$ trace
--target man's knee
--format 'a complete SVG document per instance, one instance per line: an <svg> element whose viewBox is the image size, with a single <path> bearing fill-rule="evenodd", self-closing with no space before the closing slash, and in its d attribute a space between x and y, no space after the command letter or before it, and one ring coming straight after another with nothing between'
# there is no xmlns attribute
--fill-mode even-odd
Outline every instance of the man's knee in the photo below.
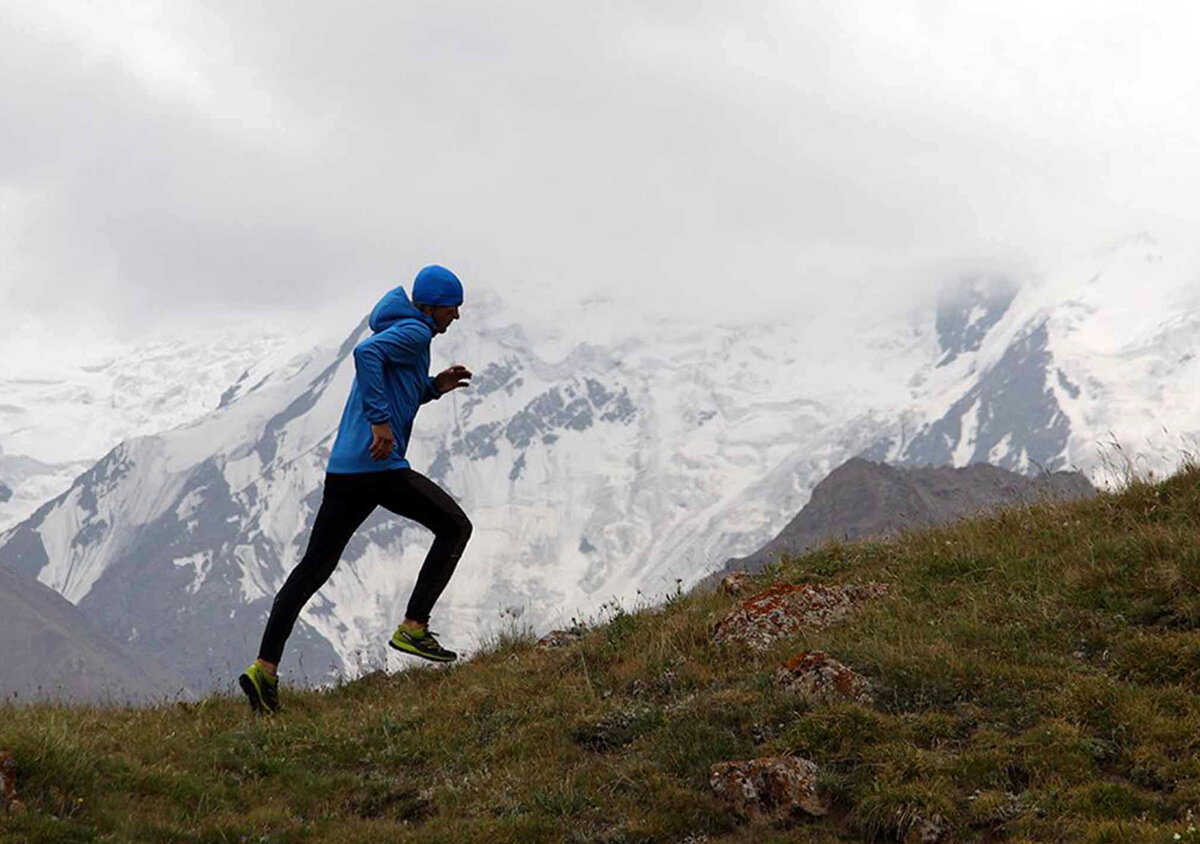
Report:
<svg viewBox="0 0 1200 844"><path fill-rule="evenodd" d="M473 531L473 524L465 514L461 513L451 520L448 533L460 547L465 545L469 539Z"/></svg>

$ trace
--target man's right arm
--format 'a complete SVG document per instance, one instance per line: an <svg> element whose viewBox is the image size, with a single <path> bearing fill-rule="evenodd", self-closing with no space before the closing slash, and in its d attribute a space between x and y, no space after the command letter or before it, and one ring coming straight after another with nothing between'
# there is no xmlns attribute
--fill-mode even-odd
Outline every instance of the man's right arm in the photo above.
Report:
<svg viewBox="0 0 1200 844"><path fill-rule="evenodd" d="M416 342L402 331L384 331L360 342L354 349L356 376L363 405L364 416L373 425L389 424L391 417L391 410L384 387L384 365L402 366L407 362L417 360Z"/></svg>

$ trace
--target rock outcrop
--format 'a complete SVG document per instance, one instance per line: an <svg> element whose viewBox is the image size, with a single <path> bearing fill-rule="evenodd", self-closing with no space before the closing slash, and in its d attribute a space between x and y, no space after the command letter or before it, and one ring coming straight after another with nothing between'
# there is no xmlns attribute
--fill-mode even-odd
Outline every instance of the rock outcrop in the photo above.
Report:
<svg viewBox="0 0 1200 844"><path fill-rule="evenodd" d="M806 651L796 655L776 671L773 677L774 686L781 691L795 694L814 702L826 702L846 700L869 704L873 701L871 681L823 651Z"/></svg>
<svg viewBox="0 0 1200 844"><path fill-rule="evenodd" d="M818 767L812 761L798 757L768 757L753 760L721 763L711 769L710 784L715 794L731 806L737 814L753 823L763 823L784 818L797 809L814 816L826 815L830 807L828 798L817 787Z"/></svg>
<svg viewBox="0 0 1200 844"><path fill-rule="evenodd" d="M842 622L865 601L887 593L887 584L874 584L837 586L781 583L758 593L737 606L714 626L714 640L718 642L744 641L757 649L765 649L778 639L792 635L804 628L820 629Z"/></svg>

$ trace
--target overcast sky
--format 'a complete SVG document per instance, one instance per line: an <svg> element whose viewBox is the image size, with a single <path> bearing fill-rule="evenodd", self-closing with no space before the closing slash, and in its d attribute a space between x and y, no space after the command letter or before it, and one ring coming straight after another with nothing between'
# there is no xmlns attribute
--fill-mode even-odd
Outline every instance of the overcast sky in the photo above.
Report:
<svg viewBox="0 0 1200 844"><path fill-rule="evenodd" d="M699 316L845 307L869 294L900 301L967 267L1027 266L1139 232L1190 231L1198 221L1200 63L1194 59L1200 4L1053 0L753 2L350 2L56 3L51 0L8 0L0 5L0 311L117 327L124 331L238 313L316 315L368 308L380 291L433 261L452 267L471 289L567 301L604 289L644 309Z"/></svg>

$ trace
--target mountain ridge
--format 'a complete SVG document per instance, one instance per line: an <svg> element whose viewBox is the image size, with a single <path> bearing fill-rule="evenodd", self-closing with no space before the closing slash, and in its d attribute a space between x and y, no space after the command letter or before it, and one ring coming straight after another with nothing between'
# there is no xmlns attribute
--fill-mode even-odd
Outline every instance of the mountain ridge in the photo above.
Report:
<svg viewBox="0 0 1200 844"><path fill-rule="evenodd" d="M45 700L71 701L77 703L125 702L149 704L168 699L190 699L193 695L184 682L154 659L143 656L136 658L99 632L79 609L54 591L9 566L0 566L0 650L4 655L4 667L0 674L0 699L18 703Z"/></svg>

